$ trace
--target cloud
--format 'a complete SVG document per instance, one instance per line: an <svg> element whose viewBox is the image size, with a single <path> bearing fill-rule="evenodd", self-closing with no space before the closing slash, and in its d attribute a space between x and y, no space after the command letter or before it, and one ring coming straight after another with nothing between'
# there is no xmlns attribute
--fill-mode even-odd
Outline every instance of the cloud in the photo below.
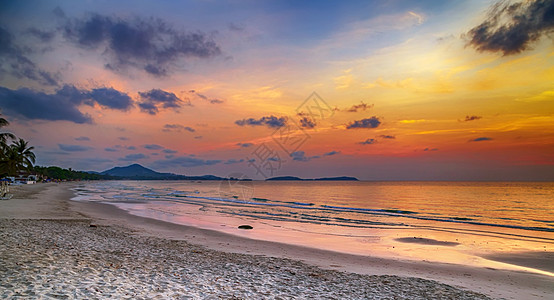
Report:
<svg viewBox="0 0 554 300"><path fill-rule="evenodd" d="M49 94L25 88L16 90L0 87L0 104L4 109L5 113L12 116L28 119L48 120L52 121L63 120L69 121L80 124L85 123L92 123L92 119L90 115L82 113L78 107L83 104L91 106L97 104L104 108L110 109L125 110L129 109L133 105L130 97L124 93L118 91L111 88L104 88L88 90L80 90L71 85L66 85L53 94Z"/></svg>
<svg viewBox="0 0 554 300"><path fill-rule="evenodd" d="M378 127L381 123L381 122L378 117L374 116L372 116L372 117L360 120L354 121L347 125L346 129L369 128L374 128Z"/></svg>
<svg viewBox="0 0 554 300"><path fill-rule="evenodd" d="M100 49L108 62L105 66L109 70L121 71L129 67L141 69L151 75L158 77L165 76L171 72L171 68L182 58L198 58L203 59L218 56L221 52L219 47L208 34L198 31L192 32L180 31L175 29L164 21L160 19L151 18L147 19L137 17L133 19L125 19L97 14L90 14L82 18L68 20L64 27L64 35L68 40L82 48L91 50Z"/></svg>
<svg viewBox="0 0 554 300"><path fill-rule="evenodd" d="M466 116L464 121L466 122L471 121L478 120L482 118L481 116L472 116L474 115L470 116L469 115L467 116Z"/></svg>
<svg viewBox="0 0 554 300"><path fill-rule="evenodd" d="M216 98L209 98L209 97L199 93L195 90L189 90L188 93L194 95L203 100L207 101L212 104L220 104L225 102L226 101Z"/></svg>
<svg viewBox="0 0 554 300"><path fill-rule="evenodd" d="M137 154L131 154L124 156L126 157L119 158L120 161L134 161L142 159L148 158L148 156L144 154L140 153L135 153Z"/></svg>
<svg viewBox="0 0 554 300"><path fill-rule="evenodd" d="M423 151L437 151L440 149L436 148L427 148L423 149Z"/></svg>
<svg viewBox="0 0 554 300"><path fill-rule="evenodd" d="M108 152L117 152L118 150L117 149L108 147L108 148L103 149Z"/></svg>
<svg viewBox="0 0 554 300"><path fill-rule="evenodd" d="M367 139L364 141L363 142L359 142L358 144L365 145L369 145L373 144L377 142L375 139L371 138L372 139Z"/></svg>
<svg viewBox="0 0 554 300"><path fill-rule="evenodd" d="M226 161L223 163L228 165L231 164L241 163L246 161L243 159L238 160L236 159L230 159Z"/></svg>
<svg viewBox="0 0 554 300"><path fill-rule="evenodd" d="M75 139L75 140L80 141L90 141L90 138L85 136L81 136L76 138Z"/></svg>
<svg viewBox="0 0 554 300"><path fill-rule="evenodd" d="M334 151L327 152L321 155L307 156L306 155L304 151L296 151L290 154L290 157L295 161L307 162L313 159L316 159L321 158L327 156L331 156L340 154L342 152L333 150ZM275 157L274 159L273 157L273 161L279 161L279 158Z"/></svg>
<svg viewBox="0 0 554 300"><path fill-rule="evenodd" d="M158 150L163 149L165 148L161 146L156 144L147 144L143 146L145 149L152 150Z"/></svg>
<svg viewBox="0 0 554 300"><path fill-rule="evenodd" d="M280 117L278 118L272 115L270 116L265 116L259 119L250 118L248 119L239 120L235 121L235 124L241 126L249 125L252 126L267 126L271 128L279 128L285 125L287 120L285 117Z"/></svg>
<svg viewBox="0 0 554 300"><path fill-rule="evenodd" d="M317 125L314 120L308 117L302 117L304 118L300 119L300 123L301 127L308 128L310 129L315 127Z"/></svg>
<svg viewBox="0 0 554 300"><path fill-rule="evenodd" d="M121 136L123 137L118 137L119 140L126 141L130 139L126 137Z"/></svg>
<svg viewBox="0 0 554 300"><path fill-rule="evenodd" d="M362 101L361 103L357 105L354 105L345 111L350 112L357 112L361 110L362 111L366 111L364 110L370 109L374 107L374 104L369 105L365 103Z"/></svg>
<svg viewBox="0 0 554 300"><path fill-rule="evenodd" d="M80 152L87 151L92 149L91 147L79 145L63 144L58 144L58 146L61 150L69 152Z"/></svg>
<svg viewBox="0 0 554 300"><path fill-rule="evenodd" d="M290 155L293 159L295 161L301 161L306 162L312 159L312 157L306 157L304 151L294 151L296 152L292 152Z"/></svg>
<svg viewBox="0 0 554 300"><path fill-rule="evenodd" d="M208 101L212 104L219 104L224 103L224 100L219 99L215 98L211 99Z"/></svg>
<svg viewBox="0 0 554 300"><path fill-rule="evenodd" d="M25 78L48 86L58 86L59 75L44 70L38 67L27 55L32 51L30 47L22 46L16 44L13 34L6 29L0 26L0 56L3 58L0 62L0 73L5 71L19 79Z"/></svg>
<svg viewBox="0 0 554 300"><path fill-rule="evenodd" d="M388 139L396 139L396 137L392 135L380 135L381 138Z"/></svg>
<svg viewBox="0 0 554 300"><path fill-rule="evenodd" d="M158 160L153 163L154 166L162 168L167 168L172 167L170 168L181 167L190 167L205 166L217 164L222 162L222 160L204 160L189 156L181 156L179 157L175 157L168 159L162 160Z"/></svg>
<svg viewBox="0 0 554 300"><path fill-rule="evenodd" d="M132 99L126 94L118 91L112 88L96 88L98 89L93 89L85 95L86 95L100 105L107 108L122 110L126 110L133 106Z"/></svg>
<svg viewBox="0 0 554 300"><path fill-rule="evenodd" d="M135 150L138 149L134 146L128 146L127 149L130 150Z"/></svg>
<svg viewBox="0 0 554 300"><path fill-rule="evenodd" d="M505 55L516 54L528 49L531 44L539 40L543 35L552 38L551 33L554 28L554 0L536 0L516 3L505 2L498 2L492 6L486 20L477 26L471 29L467 34L469 38L468 45L472 46L479 51L501 52Z"/></svg>
<svg viewBox="0 0 554 300"><path fill-rule="evenodd" d="M239 143L241 142L237 143L236 145L241 147L244 148L250 147L253 146L253 143Z"/></svg>
<svg viewBox="0 0 554 300"><path fill-rule="evenodd" d="M183 101L179 98L173 93L164 91L159 89L153 89L146 92L140 92L138 93L141 99L141 100L138 104L142 111L146 112L150 114L154 115L159 112L160 108L167 109L179 109L182 105ZM185 105L190 105L190 102L185 102Z"/></svg>
<svg viewBox="0 0 554 300"><path fill-rule="evenodd" d="M193 128L186 126L185 126L178 124L165 124L162 130L162 131L167 132L173 131L180 132L183 130L185 130L190 132L194 132L197 131Z"/></svg>
<svg viewBox="0 0 554 300"><path fill-rule="evenodd" d="M34 27L32 27L27 30L26 29L26 33L38 39L42 42L45 43L50 41L54 38L55 34L55 32L42 30Z"/></svg>
<svg viewBox="0 0 554 300"><path fill-rule="evenodd" d="M161 151L164 153L171 154L177 153L179 151L169 149L165 149Z"/></svg>
<svg viewBox="0 0 554 300"><path fill-rule="evenodd" d="M473 142L488 141L493 140L492 138L486 137L480 137L473 139L468 142Z"/></svg>

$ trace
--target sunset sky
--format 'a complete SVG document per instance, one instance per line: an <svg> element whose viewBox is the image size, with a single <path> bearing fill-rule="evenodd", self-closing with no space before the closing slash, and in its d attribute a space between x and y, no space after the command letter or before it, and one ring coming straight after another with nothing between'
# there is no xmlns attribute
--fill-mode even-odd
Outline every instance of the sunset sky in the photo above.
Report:
<svg viewBox="0 0 554 300"><path fill-rule="evenodd" d="M11 125L2 129L25 139L34 146L38 165L97 171L137 163L159 171L190 175L241 173L256 179L286 175L313 177L349 175L366 180L554 180L554 1L222 1L2 1L0 5L0 109Z"/></svg>

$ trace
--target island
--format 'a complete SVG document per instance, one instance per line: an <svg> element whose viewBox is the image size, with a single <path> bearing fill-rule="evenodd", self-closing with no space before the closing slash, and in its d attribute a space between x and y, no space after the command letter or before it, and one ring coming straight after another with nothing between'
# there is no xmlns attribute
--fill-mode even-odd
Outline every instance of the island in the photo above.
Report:
<svg viewBox="0 0 554 300"><path fill-rule="evenodd" d="M275 177L267 178L266 181L360 181L355 177L346 176L332 177L328 177L309 179L305 179L293 176L278 176L280 177Z"/></svg>

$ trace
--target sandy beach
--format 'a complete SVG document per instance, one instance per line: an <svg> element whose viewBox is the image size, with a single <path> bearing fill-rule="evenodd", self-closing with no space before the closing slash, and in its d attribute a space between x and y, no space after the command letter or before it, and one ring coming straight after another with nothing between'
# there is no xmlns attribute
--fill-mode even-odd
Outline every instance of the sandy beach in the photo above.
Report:
<svg viewBox="0 0 554 300"><path fill-rule="evenodd" d="M550 276L525 272L414 261L405 261L344 254L290 245L247 239L228 234L133 216L110 205L71 201L73 183L55 184L51 183L15 187L13 199L0 202L0 298L46 298L201 299L465 299L503 298L508 299L549 299L554 292L554 280ZM532 260L535 258L522 256L516 260ZM510 257L501 259L510 263Z"/></svg>

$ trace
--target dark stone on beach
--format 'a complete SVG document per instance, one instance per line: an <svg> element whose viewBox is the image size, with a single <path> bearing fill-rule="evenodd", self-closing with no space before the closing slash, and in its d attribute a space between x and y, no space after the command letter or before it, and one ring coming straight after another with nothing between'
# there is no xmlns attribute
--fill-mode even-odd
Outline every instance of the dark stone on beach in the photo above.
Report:
<svg viewBox="0 0 554 300"><path fill-rule="evenodd" d="M243 229L248 230L253 229L253 227L249 225L242 225L238 226L238 229Z"/></svg>
<svg viewBox="0 0 554 300"><path fill-rule="evenodd" d="M98 226L94 224L90 224L89 228L90 227L96 228Z"/></svg>

